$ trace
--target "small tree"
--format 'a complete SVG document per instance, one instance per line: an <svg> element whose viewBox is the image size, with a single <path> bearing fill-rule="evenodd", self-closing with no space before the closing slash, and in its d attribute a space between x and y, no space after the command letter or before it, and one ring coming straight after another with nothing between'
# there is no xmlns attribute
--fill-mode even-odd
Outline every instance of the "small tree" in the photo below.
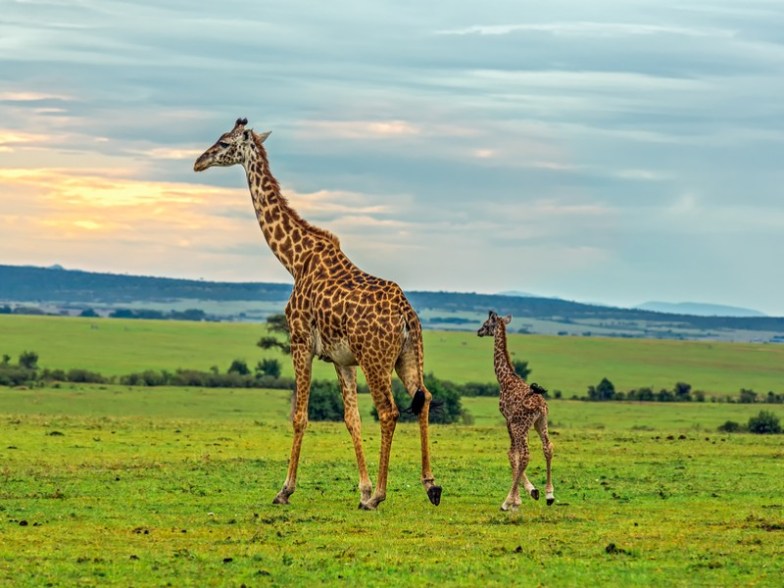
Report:
<svg viewBox="0 0 784 588"><path fill-rule="evenodd" d="M38 354L32 351L25 351L20 354L18 364L19 362L19 366L31 370L37 369L37 363L39 358Z"/></svg>
<svg viewBox="0 0 784 588"><path fill-rule="evenodd" d="M615 395L615 389L613 384L605 376L596 387L592 386L589 386L588 391L588 396L589 400L600 401L612 400Z"/></svg>
<svg viewBox="0 0 784 588"><path fill-rule="evenodd" d="M232 374L232 373L244 376L251 373L245 361L240 359L236 359L232 361L227 373Z"/></svg>
<svg viewBox="0 0 784 588"><path fill-rule="evenodd" d="M757 416L749 418L748 426L748 430L753 433L762 434L778 434L782 432L782 430L779 419L772 412L763 410Z"/></svg>
<svg viewBox="0 0 784 588"><path fill-rule="evenodd" d="M739 403L757 403L757 393L750 389L742 388L739 393Z"/></svg>
<svg viewBox="0 0 784 588"><path fill-rule="evenodd" d="M270 376L274 378L280 378L282 371L282 367L280 362L276 359L263 359L257 363L256 372L260 374Z"/></svg>
<svg viewBox="0 0 784 588"><path fill-rule="evenodd" d="M528 362L523 360L513 360L512 365L514 370L522 379L527 381L528 376L532 371L532 369L528 367Z"/></svg>
<svg viewBox="0 0 784 588"><path fill-rule="evenodd" d="M691 385L687 383L681 382L677 382L674 388L674 392L675 400L679 402L688 401L692 401L691 392Z"/></svg>
<svg viewBox="0 0 784 588"><path fill-rule="evenodd" d="M286 355L291 354L290 338L290 334L287 321L285 316L281 314L271 315L266 319L267 328L269 332L273 334L272 336L265 336L259 339L256 345L263 349L278 348ZM279 339L276 335L282 335L284 340Z"/></svg>

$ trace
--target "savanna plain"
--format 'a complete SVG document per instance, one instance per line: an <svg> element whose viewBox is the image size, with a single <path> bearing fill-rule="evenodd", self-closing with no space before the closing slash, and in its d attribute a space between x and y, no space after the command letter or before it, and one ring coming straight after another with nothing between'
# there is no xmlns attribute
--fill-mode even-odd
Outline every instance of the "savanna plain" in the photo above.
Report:
<svg viewBox="0 0 784 588"><path fill-rule="evenodd" d="M399 423L393 446L387 499L376 512L358 511L357 474L351 441L342 423L311 422L304 439L297 491L286 508L270 504L284 479L290 446L289 392L280 390L141 387L65 383L26 389L0 388L0 586L211 586L324 585L567 586L780 586L784 570L784 441L783 436L717 432L727 419L743 423L764 408L784 418L783 406L718 402L654 403L550 400L550 426L556 451L554 461L555 505L527 499L515 513L498 510L510 486L506 430L495 398L462 398L473 424L431 425L432 461L437 481L445 487L440 507L431 506L419 482L419 439L416 425ZM531 379L568 397L607 376L621 389L687 382L711 395L735 395L740 387L780 393L784 378L784 346L670 341L623 341L515 335L509 347L533 368ZM35 349L44 368L90 368L109 375L152 369L226 367L233 358L254 359L275 354L254 347L263 326L53 318L1 317L0 352L14 356ZM469 333L426 332L426 369L456 382L492 380L492 344ZM370 396L360 395L365 450L374 476L379 441L378 426L370 417ZM544 484L544 461L538 439L532 434L529 477L541 489ZM332 377L332 367L319 363L317 377Z"/></svg>

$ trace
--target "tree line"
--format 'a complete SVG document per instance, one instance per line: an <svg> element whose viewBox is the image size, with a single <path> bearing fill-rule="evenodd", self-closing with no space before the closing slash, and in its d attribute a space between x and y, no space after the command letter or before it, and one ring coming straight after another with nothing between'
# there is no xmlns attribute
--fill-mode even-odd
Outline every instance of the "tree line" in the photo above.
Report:
<svg viewBox="0 0 784 588"><path fill-rule="evenodd" d="M58 387L60 382L105 384L110 383L132 386L177 386L223 388L254 388L285 389L294 394L295 380L283 377L281 363L277 359L263 358L252 368L242 359L234 359L224 372L214 365L207 370L184 369L168 370L146 370L118 376L107 376L83 368L61 369L39 369L39 355L33 351L25 351L20 354L16 363L11 363L11 357L5 353L0 360L0 386L32 386L50 384ZM498 384L472 382L460 384L438 378L433 374L425 374L425 385L433 396L430 422L444 424L460 422L470 424L473 420L468 411L464 409L460 399L466 396L499 396ZM572 399L590 401L705 402L705 393L692 390L691 385L678 381L672 390L662 389L657 392L648 387L635 389L625 392L617 391L609 379L604 378L595 386L589 386L585 397L573 395ZM313 380L311 387L309 406L309 419L315 421L343 421L343 406L341 390L335 380ZM710 398L715 401L744 403L784 403L784 395L770 391L767 395L760 395L749 389L741 389L737 397ZM756 421L744 426L730 421L724 425L726 431L776 432L776 423L772 423L770 416L760 413L760 426ZM416 416L404 410L410 403L410 397L399 380L393 379L393 396L401 412L400 421L416 420ZM273 337L263 337L257 344L261 348L280 347L284 352L288 351L287 342ZM522 379L527 379L532 371L525 360L514 360L513 366ZM280 332L286 329L284 323L279 321L272 327L272 332ZM358 393L368 393L367 385L358 385ZM556 390L553 397L562 398L561 392ZM378 416L374 408L370 413L376 420Z"/></svg>

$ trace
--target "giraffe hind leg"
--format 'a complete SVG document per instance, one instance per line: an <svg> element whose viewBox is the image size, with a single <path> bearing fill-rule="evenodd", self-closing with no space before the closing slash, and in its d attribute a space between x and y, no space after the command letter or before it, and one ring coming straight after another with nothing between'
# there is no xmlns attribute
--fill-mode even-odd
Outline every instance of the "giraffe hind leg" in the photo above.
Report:
<svg viewBox="0 0 784 588"><path fill-rule="evenodd" d="M546 479L545 494L547 506L551 506L555 502L554 489L552 481L551 464L554 451L553 445L549 438L547 423L547 412L543 412L535 422L535 427L540 436L542 442L544 455L546 462Z"/></svg>
<svg viewBox="0 0 784 588"><path fill-rule="evenodd" d="M408 348L401 354L395 365L395 370L407 391L411 395L412 401L409 410L419 416L420 437L422 464L422 476L421 480L430 502L436 507L441 503L442 487L435 484L435 480L431 470L429 444L429 411L433 405L431 396L424 385L414 349Z"/></svg>

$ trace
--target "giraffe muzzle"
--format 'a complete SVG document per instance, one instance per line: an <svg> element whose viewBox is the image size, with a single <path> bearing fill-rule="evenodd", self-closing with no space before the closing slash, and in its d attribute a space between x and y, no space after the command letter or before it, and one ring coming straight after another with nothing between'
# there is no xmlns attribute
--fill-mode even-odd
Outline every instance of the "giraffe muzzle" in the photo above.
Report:
<svg viewBox="0 0 784 588"><path fill-rule="evenodd" d="M195 162L193 166L194 172L200 172L206 170L209 166L208 159L205 154L201 155Z"/></svg>

